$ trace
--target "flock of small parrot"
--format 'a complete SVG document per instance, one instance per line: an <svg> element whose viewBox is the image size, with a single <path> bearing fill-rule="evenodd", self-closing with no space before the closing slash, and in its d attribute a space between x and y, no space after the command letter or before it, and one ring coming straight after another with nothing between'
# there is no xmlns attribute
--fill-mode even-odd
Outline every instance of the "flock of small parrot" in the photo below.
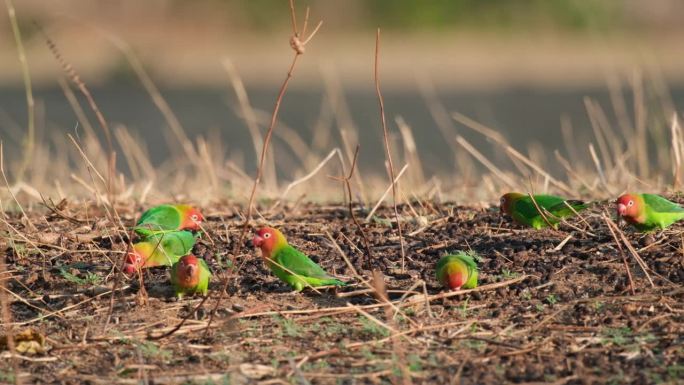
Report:
<svg viewBox="0 0 684 385"><path fill-rule="evenodd" d="M178 298L194 294L207 295L211 272L205 261L191 253L199 233L204 218L200 211L188 205L162 205L146 210L133 229L140 239L132 245L127 255L123 270L125 274L131 276L145 268L160 266L171 266L171 283ZM282 232L275 228L263 227L257 231L252 240L253 247L260 249L265 263L274 275L298 292L308 287L335 286L345 286L346 283L330 275L306 255L289 244ZM593 202L585 202L578 200L568 200L554 195L528 195L511 191L501 197L499 208L502 215L506 214L517 223L539 230L550 226L554 228L562 221L575 215L591 206ZM658 195L652 194L629 194L621 195L615 202L618 216L642 232L661 230L684 218L684 208ZM443 257L436 263L436 280L449 290L472 289L478 286L478 272L477 261L473 254L461 251Z"/></svg>

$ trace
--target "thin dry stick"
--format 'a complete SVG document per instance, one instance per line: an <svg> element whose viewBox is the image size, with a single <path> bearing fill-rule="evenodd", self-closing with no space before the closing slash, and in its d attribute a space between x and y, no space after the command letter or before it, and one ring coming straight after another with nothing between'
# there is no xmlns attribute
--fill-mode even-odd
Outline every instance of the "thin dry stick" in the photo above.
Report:
<svg viewBox="0 0 684 385"><path fill-rule="evenodd" d="M185 322L195 314L202 306L209 297L210 296L204 296L198 305L172 329L160 335L154 336L149 334L147 337L148 340L158 340L169 337L181 329Z"/></svg>
<svg viewBox="0 0 684 385"><path fill-rule="evenodd" d="M290 0L290 7L293 26L293 35L290 40L291 47L295 52L290 66L285 79L281 87L276 100L268 130L264 140L259 160L257 171L252 188L248 204L247 213L238 240L233 247L233 252L231 256L231 266L235 266L235 260L243 244L254 210L254 200L256 195L257 187L262 177L265 159L277 120L279 110L284 96L297 64L299 58L304 52L305 46L316 33L322 24L322 20L304 42L300 41L300 36L297 30L295 10L294 9L294 0ZM223 284L215 305L211 312L205 331L205 336L209 331L213 319L226 291L232 274L236 272L231 269L227 273L224 278ZM306 34L306 27L308 20L308 10L303 30L302 34Z"/></svg>
<svg viewBox="0 0 684 385"><path fill-rule="evenodd" d="M459 135L456 140L458 144L462 146L465 149L496 176L498 177L498 179L509 187L515 189L518 185L503 172L492 163L481 153L466 140L466 139Z"/></svg>
<svg viewBox="0 0 684 385"><path fill-rule="evenodd" d="M612 223L613 228L622 240L625 246L630 252L637 262L640 267L644 273L651 286L652 287L656 287L648 271L648 267L641 257L638 254L624 234L612 220L608 220ZM604 219L607 219L607 216L604 215Z"/></svg>
<svg viewBox="0 0 684 385"><path fill-rule="evenodd" d="M676 112L672 116L671 134L672 152L674 158L673 171L673 190L678 191L680 170L681 170L682 157L681 138L681 129L678 120Z"/></svg>
<svg viewBox="0 0 684 385"><path fill-rule="evenodd" d="M393 184L391 182L390 184L385 191L378 200L373 208L366 217L364 221L369 221L382 203L386 197L392 189ZM409 165L405 164L394 179L395 184L401 177L407 169Z"/></svg>
<svg viewBox="0 0 684 385"><path fill-rule="evenodd" d="M528 193L528 195L532 201L533 204L538 212L541 216L544 221L551 229L555 229L555 227L554 227L546 216L544 212L540 207L536 201L532 193Z"/></svg>
<svg viewBox="0 0 684 385"><path fill-rule="evenodd" d="M608 226L610 232L617 246L623 261L628 278L630 287L630 291L632 295L635 295L635 288L633 280L629 266L621 244L614 230L613 229L612 224L608 217L604 214L601 215Z"/></svg>
<svg viewBox="0 0 684 385"><path fill-rule="evenodd" d="M380 30L378 27L376 34L374 73L375 86L380 108L380 114L383 132L384 141L387 159L389 166L390 180L392 184L392 192L394 212L395 219L397 223L398 235L399 235L401 254L401 271L405 272L405 252L404 241L402 233L402 229L397 206L397 184L394 175L394 168L391 155L389 140L389 133L386 121L384 109L384 101L381 93L380 86L379 74L378 70L379 66L379 56Z"/></svg>
<svg viewBox="0 0 684 385"><path fill-rule="evenodd" d="M335 148L308 174L294 181L287 185L281 196L277 202L271 207L271 211L279 204L284 201L285 198L291 189L300 184L305 182L315 176L325 165L333 156L337 154L341 162L342 161L341 152L339 148Z"/></svg>
<svg viewBox="0 0 684 385"><path fill-rule="evenodd" d="M355 171L360 146L357 144L352 163L350 172L348 176L335 178L344 182L348 196L348 208L353 221L357 227L362 236L363 242L367 255L365 260L367 270L371 270L372 266L371 262L374 258L370 247L370 243L365 232L355 214L353 208L353 196L351 188L351 183L350 181L354 174L354 169Z"/></svg>
<svg viewBox="0 0 684 385"><path fill-rule="evenodd" d="M331 235L326 230L326 235L345 262L354 276L367 287L369 291L366 293L370 293L377 297L378 297L377 289L369 282L360 276L348 258ZM395 310L394 314L401 313L401 315L413 325L417 327L417 323L406 314L399 309L395 304L391 302L386 301L384 302ZM338 295L337 298L342 298L342 295ZM374 274L377 270L373 270ZM387 291L385 289L385 297Z"/></svg>
<svg viewBox="0 0 684 385"><path fill-rule="evenodd" d="M109 324L114 310L115 299L115 295L122 277L125 264L126 264L127 256L130 251L132 247L132 240L134 229L132 229L128 235L128 239L126 252L122 255L120 265L114 281L111 293L108 311L102 331L104 332ZM141 289L144 290L144 286L141 285Z"/></svg>
<svg viewBox="0 0 684 385"><path fill-rule="evenodd" d="M16 181L21 181L30 161L33 159L33 155L35 144L35 105L32 90L31 79L28 64L14 7L11 0L5 0L17 48L18 57L22 71L22 76L25 89L28 119L27 124L27 134L24 145L24 156L19 169L16 175Z"/></svg>

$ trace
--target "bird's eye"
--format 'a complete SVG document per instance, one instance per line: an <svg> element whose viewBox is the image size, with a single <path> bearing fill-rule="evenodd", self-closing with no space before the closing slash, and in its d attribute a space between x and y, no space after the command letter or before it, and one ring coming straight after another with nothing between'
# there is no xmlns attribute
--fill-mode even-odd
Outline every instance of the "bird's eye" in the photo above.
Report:
<svg viewBox="0 0 684 385"><path fill-rule="evenodd" d="M198 221L199 218L197 214L193 214L191 217L192 220L194 221Z"/></svg>
<svg viewBox="0 0 684 385"><path fill-rule="evenodd" d="M140 256L136 256L135 259L136 263L140 263L141 262L141 258Z"/></svg>
<svg viewBox="0 0 684 385"><path fill-rule="evenodd" d="M628 202L628 206L631 206L629 207L633 206L634 202L635 201L631 200Z"/></svg>
<svg viewBox="0 0 684 385"><path fill-rule="evenodd" d="M263 236L263 238L267 239L271 237L271 234L269 233L265 233Z"/></svg>
<svg viewBox="0 0 684 385"><path fill-rule="evenodd" d="M506 199L502 197L500 200L500 203L503 204L505 203Z"/></svg>

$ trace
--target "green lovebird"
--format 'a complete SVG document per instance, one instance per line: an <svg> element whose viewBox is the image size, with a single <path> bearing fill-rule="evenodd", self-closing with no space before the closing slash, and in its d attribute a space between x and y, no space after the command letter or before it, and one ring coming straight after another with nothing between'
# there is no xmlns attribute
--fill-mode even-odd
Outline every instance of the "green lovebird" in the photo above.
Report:
<svg viewBox="0 0 684 385"><path fill-rule="evenodd" d="M640 231L647 232L653 231L657 229L664 229L674 223L684 218L684 208L658 195L652 194L624 194L617 199L617 214Z"/></svg>
<svg viewBox="0 0 684 385"><path fill-rule="evenodd" d="M160 205L149 209L143 213L140 219L134 229L139 235L145 236L166 231L188 230L195 231L200 230L200 224L204 219L203 215L194 207L187 205Z"/></svg>
<svg viewBox="0 0 684 385"><path fill-rule="evenodd" d="M306 255L289 245L283 234L278 230L273 228L265 227L258 231L256 236L253 239L253 245L260 248L267 265L276 276L288 284L297 292L308 286L315 287L332 285L339 286L347 285L345 283L332 277Z"/></svg>
<svg viewBox="0 0 684 385"><path fill-rule="evenodd" d="M515 192L511 192L502 196L500 200L500 211L509 215L516 222L539 229L549 226L535 206L531 198L525 194ZM570 217L574 215L578 212L587 208L589 204L579 200L566 200L560 197L551 195L533 195L534 199L546 217L549 223L555 228L562 218ZM567 206L572 206L572 210Z"/></svg>
<svg viewBox="0 0 684 385"><path fill-rule="evenodd" d="M127 256L123 271L128 275L133 275L138 269L158 266L172 266L180 257L189 253L192 249L195 243L195 235L189 231L174 231L150 235L140 242L133 244Z"/></svg>
<svg viewBox="0 0 684 385"><path fill-rule="evenodd" d="M441 284L452 290L459 290L460 288L471 289L477 287L478 281L478 270L476 262L472 256L464 252L458 252L458 253L442 257L438 262L436 268L436 278Z"/></svg>
<svg viewBox="0 0 684 385"><path fill-rule="evenodd" d="M208 291L208 287L211 276L209 268L204 260L193 255L185 255L172 266L171 273L171 282L178 298L182 298L186 294L193 294L198 293L202 295L206 295Z"/></svg>

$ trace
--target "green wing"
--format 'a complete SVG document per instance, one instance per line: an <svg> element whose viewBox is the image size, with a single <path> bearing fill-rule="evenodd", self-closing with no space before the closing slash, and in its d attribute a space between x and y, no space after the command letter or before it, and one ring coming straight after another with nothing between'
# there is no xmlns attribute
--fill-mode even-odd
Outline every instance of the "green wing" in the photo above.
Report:
<svg viewBox="0 0 684 385"><path fill-rule="evenodd" d="M528 219L535 218L533 217L539 216L539 212L532 201L528 195L519 199L514 205L514 211L518 214ZM540 208L548 209L562 203L563 199L559 197L543 195L538 195L540 196L535 196L535 200Z"/></svg>
<svg viewBox="0 0 684 385"><path fill-rule="evenodd" d="M136 232L142 231L143 232L167 230L177 230L181 222L181 214L175 206L169 205L162 205L151 208L144 213L136 225Z"/></svg>
<svg viewBox="0 0 684 385"><path fill-rule="evenodd" d="M181 256L189 254L195 244L195 237L190 231L177 231L173 232L163 233L159 235L162 237L162 247L169 253Z"/></svg>
<svg viewBox="0 0 684 385"><path fill-rule="evenodd" d="M658 195L652 194L641 194L645 204L646 215L646 219L644 223L634 224L640 231L652 231L657 228L664 229L668 227L672 224L684 218L684 208L675 203L668 200Z"/></svg>
<svg viewBox="0 0 684 385"><path fill-rule="evenodd" d="M684 213L684 208L679 205L664 198L658 195L654 194L642 194L644 201L647 205L653 212L660 213Z"/></svg>
<svg viewBox="0 0 684 385"><path fill-rule="evenodd" d="M198 284L195 289L195 292L201 293L202 295L206 295L208 291L208 287L210 280L211 276L211 272L209 268L203 258L199 258L200 264L200 279Z"/></svg>
<svg viewBox="0 0 684 385"><path fill-rule="evenodd" d="M277 277L288 284L297 291L301 291L305 287L309 286L314 287L331 285L344 286L345 283L328 275L324 270L304 254L289 245L287 245L273 256L273 261L267 263L269 267Z"/></svg>
<svg viewBox="0 0 684 385"><path fill-rule="evenodd" d="M546 215L548 221L553 225L557 224L560 218L564 218L574 215L574 211L567 206L569 205L576 211L580 211L588 207L588 204L577 200L566 200L561 197L550 195L533 195L538 206L552 215ZM525 196L517 201L514 205L512 217L517 221L539 229L548 226L540 214L530 196Z"/></svg>
<svg viewBox="0 0 684 385"><path fill-rule="evenodd" d="M278 264L287 269L286 272L291 274L293 273L305 277L324 279L328 279L331 278L324 270L307 256L298 250L288 244L287 246L277 252L274 259Z"/></svg>

